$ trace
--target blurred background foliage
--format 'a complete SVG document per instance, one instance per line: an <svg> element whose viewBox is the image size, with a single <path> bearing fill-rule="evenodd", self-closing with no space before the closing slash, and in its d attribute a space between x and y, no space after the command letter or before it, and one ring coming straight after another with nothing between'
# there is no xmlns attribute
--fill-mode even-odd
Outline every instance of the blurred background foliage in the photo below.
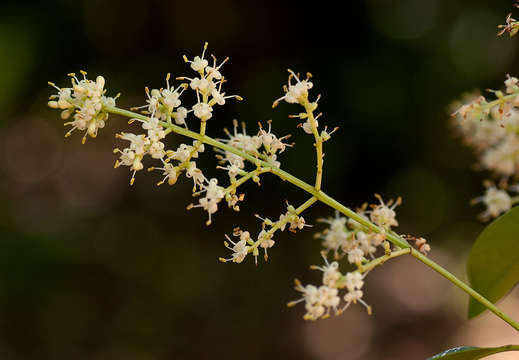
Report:
<svg viewBox="0 0 519 360"><path fill-rule="evenodd" d="M267 175L259 188L250 183L241 214L220 210L212 227L204 227L205 213L187 210L191 185L184 179L173 187L155 187L155 175L141 174L130 189L125 169L113 170L114 132L127 127L123 119L113 116L98 138L82 146L78 134L66 140L59 114L46 108L46 99L53 90L46 85L48 79L65 86L67 73L85 69L93 76L104 74L110 94L123 93L118 104L127 107L145 104L144 86L163 87L165 74L186 75L190 71L180 57L198 55L205 40L216 57L232 59L224 68L230 93L240 93L246 101L218 108L209 124L209 134L220 138L235 116L255 132L256 122L272 119L277 134L293 133L297 146L282 155L283 168L311 182L314 170L312 142L287 115L298 110L285 104L274 111L270 108L286 80L286 67L314 74L315 93L322 92L323 124L342 128L326 146L324 190L352 208L372 199L375 191L387 198L402 195L405 203L399 208L400 232L425 236L434 248L430 256L463 277L466 253L482 226L474 219L479 210L469 207L469 200L481 192L483 175L472 171L473 155L455 138L449 125L448 104L463 92L474 88L499 87L506 73L518 74L517 41L496 37L495 25L503 23L513 1L379 0L333 2L221 1L64 1L6 1L0 5L0 242L0 359L240 359L421 359L452 345L499 345L517 340L505 325L487 315L469 323L465 319L467 298L445 281L411 258L397 259L372 273L365 289L366 299L375 309L370 318L358 307L337 318L310 324L302 320L302 308L287 310L284 303L298 296L291 286L294 277L317 282L319 275L307 269L309 264L320 263L320 243L311 235L322 227L314 220L334 213L319 204L304 217L316 227L295 235L282 233L266 264L220 264L217 259L225 253L222 236L236 226L259 232L255 212L274 218L284 211L284 199L297 206L306 197L293 187ZM209 174L215 175L213 156L207 153L203 161ZM505 305L519 318L516 296L510 297Z"/></svg>

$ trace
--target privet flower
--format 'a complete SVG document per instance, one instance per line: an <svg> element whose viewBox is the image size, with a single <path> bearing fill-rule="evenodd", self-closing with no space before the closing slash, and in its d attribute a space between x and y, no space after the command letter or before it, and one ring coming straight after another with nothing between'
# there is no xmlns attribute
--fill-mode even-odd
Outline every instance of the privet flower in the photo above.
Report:
<svg viewBox="0 0 519 360"><path fill-rule="evenodd" d="M65 125L69 125L73 127L66 133L65 137L70 136L73 131L77 129L85 132L81 142L86 143L86 136L96 137L99 129L103 128L108 117L108 113L103 108L104 104L115 106L115 101L117 97L105 97L105 78L99 75L94 82L86 78L87 72L81 71L83 79L79 80L74 73L70 74L72 86L69 88L59 88L53 82L48 83L58 91L58 94L50 96L48 104L49 107L62 110L61 115L62 120L67 120L72 116L73 120L65 123Z"/></svg>
<svg viewBox="0 0 519 360"><path fill-rule="evenodd" d="M346 256L349 262L353 264L359 264L367 258L373 259L377 248L382 245L386 238L385 233L393 227L398 225L394 208L402 202L400 198L394 202L391 199L386 205L378 193L375 195L380 203L371 205L371 210L366 210L367 204L358 210L358 214L366 218L369 216L373 222L381 227L382 232L375 232L368 229L355 222L349 221L344 217L340 217L337 212L335 218L321 219L319 221L326 223L330 226L322 232L316 234L316 238L322 239L322 245L326 254L330 252L334 254L335 259L340 259Z"/></svg>
<svg viewBox="0 0 519 360"><path fill-rule="evenodd" d="M235 98L238 100L244 100L238 95L226 95L222 90L222 86L225 80L219 69L229 60L226 57L218 66L216 57L212 54L213 62L213 66L209 66L209 62L204 58L208 43L205 43L203 51L201 56L195 56L193 60L189 60L184 54L184 61L190 64L191 69L198 73L198 76L193 78L185 77L177 77L177 80L188 80L190 88L196 92L197 99L197 103L193 105L189 112L193 111L194 115L202 121L206 121L212 118L213 105L224 105L227 99Z"/></svg>
<svg viewBox="0 0 519 360"><path fill-rule="evenodd" d="M349 272L342 274L339 270L339 264L336 262L329 263L325 256L324 258L325 266L313 266L310 268L323 272L322 283L319 287L312 285L303 286L299 280L295 279L295 289L303 294L300 299L288 303L289 308L301 302L305 302L305 311L304 320L316 320L320 318L324 319L330 316L332 312L336 315L342 314L351 304L361 303L370 315L372 311L371 308L363 299L363 291L361 290L364 284L364 275L357 271Z"/></svg>
<svg viewBox="0 0 519 360"><path fill-rule="evenodd" d="M133 110L144 109L143 113L162 121L168 121L173 119L177 125L186 125L185 120L188 112L186 108L181 106L181 102L180 97L187 88L189 84L183 83L175 88L170 85L170 81L171 75L168 73L166 77L166 88L157 89L153 89L150 91L146 86L145 90L147 97L147 104L139 107L134 107Z"/></svg>
<svg viewBox="0 0 519 360"><path fill-rule="evenodd" d="M478 167L489 172L493 177L498 179L501 189L487 186L487 193L483 196L478 198L472 203L482 203L487 206L487 210L479 218L486 220L496 217L510 209L514 202L506 192L515 187L519 178L519 80L507 74L504 84L504 91L491 91L496 95L496 100L488 100L479 94L471 95L465 95L461 103L453 104L455 110L453 114L455 127L467 145L473 148L478 160Z"/></svg>
<svg viewBox="0 0 519 360"><path fill-rule="evenodd" d="M483 195L472 200L474 204L475 203L483 203L487 209L482 213L478 216L482 219L481 220L485 221L491 218L497 217L501 214L511 209L513 201L507 191L498 188L494 185L489 182L486 182L486 191Z"/></svg>
<svg viewBox="0 0 519 360"><path fill-rule="evenodd" d="M307 78L301 81L298 76L292 70L288 69L289 75L288 84L283 87L284 93L286 94L274 101L273 107L276 107L280 101L285 101L290 104L297 103L301 105L305 105L308 100L308 91L313 87L313 83L309 81L312 76L310 73L307 73ZM294 85L291 81L295 78L296 82Z"/></svg>

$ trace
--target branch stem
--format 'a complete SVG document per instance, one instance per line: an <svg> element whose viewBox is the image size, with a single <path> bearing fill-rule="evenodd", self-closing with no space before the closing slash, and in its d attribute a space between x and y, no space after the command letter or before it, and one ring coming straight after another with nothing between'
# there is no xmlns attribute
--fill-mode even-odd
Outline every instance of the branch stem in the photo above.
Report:
<svg viewBox="0 0 519 360"><path fill-rule="evenodd" d="M318 192L321 188L323 169L323 152L322 147L323 141L318 131L317 126L317 122L314 116L313 112L312 103L306 101L304 105L305 110L307 114L311 127L312 132L314 136L315 141L314 145L316 149L316 156L317 162L316 167L317 167L315 183L315 188Z"/></svg>

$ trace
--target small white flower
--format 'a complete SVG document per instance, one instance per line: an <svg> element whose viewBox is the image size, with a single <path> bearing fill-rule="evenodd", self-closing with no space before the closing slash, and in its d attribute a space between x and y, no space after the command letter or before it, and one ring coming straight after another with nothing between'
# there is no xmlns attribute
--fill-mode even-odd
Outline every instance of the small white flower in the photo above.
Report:
<svg viewBox="0 0 519 360"><path fill-rule="evenodd" d="M185 118L186 120L187 116L188 112L186 108L182 107L178 107L175 113L172 115L177 125L186 125Z"/></svg>
<svg viewBox="0 0 519 360"><path fill-rule="evenodd" d="M206 49L207 49L208 44L207 41L204 45L202 55L200 56L195 56L193 60L192 61L188 60L186 56L184 54L184 61L188 62L193 70L200 73L203 73L208 64L208 60L204 59Z"/></svg>
<svg viewBox="0 0 519 360"><path fill-rule="evenodd" d="M319 288L320 296L320 301L324 306L328 308L332 308L336 309L340 302L340 298L338 295L338 289L329 287L325 285L324 285Z"/></svg>
<svg viewBox="0 0 519 360"><path fill-rule="evenodd" d="M150 144L150 140L146 136L142 134L138 135L130 133L123 133L115 135L116 137L124 140L130 141L130 145L129 148L134 151L138 155L142 155L146 153Z"/></svg>
<svg viewBox="0 0 519 360"><path fill-rule="evenodd" d="M203 93L209 92L213 87L214 89L214 84L213 84L206 79L204 78L193 78L190 83L190 87L194 90L199 90Z"/></svg>
<svg viewBox="0 0 519 360"><path fill-rule="evenodd" d="M345 281L346 287L348 291L344 297L346 304L341 311L341 312L345 310L351 303L355 303L359 302L364 306L369 314L371 314L371 307L367 304L366 304L362 298L363 296L363 291L360 289L364 286L363 276L358 272L354 272L352 273L347 273L345 277Z"/></svg>
<svg viewBox="0 0 519 360"><path fill-rule="evenodd" d="M265 249L265 250L274 246L275 242L276 241L272 240L272 236L267 233L267 231L263 230L262 230L258 236L258 240L261 241L260 244L261 247Z"/></svg>
<svg viewBox="0 0 519 360"><path fill-rule="evenodd" d="M226 241L224 244L228 249L232 251L232 255L230 259L220 259L225 262L227 261L231 261L236 263L240 263L243 262L249 251L250 247L247 243L247 239L241 239L237 242L234 242L226 235L227 240L234 246L230 247Z"/></svg>
<svg viewBox="0 0 519 360"><path fill-rule="evenodd" d="M359 290L352 290L345 294L344 299L348 304L352 302L354 303L361 300L363 296L363 291Z"/></svg>
<svg viewBox="0 0 519 360"><path fill-rule="evenodd" d="M196 188L197 186L202 189L204 182L207 180L200 169L196 167L196 163L194 162L190 162L186 170L186 177L188 178L192 178L194 183L194 187Z"/></svg>
<svg viewBox="0 0 519 360"><path fill-rule="evenodd" d="M338 290L327 286L323 285L318 288L312 285L302 286L298 280L296 280L296 290L302 293L302 297L298 300L289 303L289 307L303 301L305 302L306 315L305 313L304 317L305 320L316 320L322 317L325 317L329 315L330 309L334 309L337 314L337 307L340 302L340 298L338 295Z"/></svg>
<svg viewBox="0 0 519 360"><path fill-rule="evenodd" d="M311 77L309 73L307 79L301 81L295 73L289 69L288 87L285 87L285 95L274 101L273 107L277 106L280 101L284 100L288 103L298 103L302 105L306 104L308 101L308 92L313 86L312 82L309 81L310 77ZM296 83L292 85L292 78L296 79Z"/></svg>
<svg viewBox="0 0 519 360"><path fill-rule="evenodd" d="M352 264L357 264L361 263L364 258L364 252L359 248L355 248L348 252L348 261Z"/></svg>
<svg viewBox="0 0 519 360"><path fill-rule="evenodd" d="M149 153L153 159L161 159L165 156L164 145L162 142L158 141L157 142L153 142L149 148Z"/></svg>
<svg viewBox="0 0 519 360"><path fill-rule="evenodd" d="M509 194L504 190L497 189L495 186L489 186L486 190L485 194L478 198L474 199L474 203L480 202L484 203L487 208L485 212L480 215L483 220L490 218L494 218L511 209L512 205L512 200Z"/></svg>
<svg viewBox="0 0 519 360"><path fill-rule="evenodd" d="M360 272L354 271L356 272L350 272L345 275L345 284L348 291L352 291L360 289L363 287L364 283L362 274Z"/></svg>
<svg viewBox="0 0 519 360"><path fill-rule="evenodd" d="M269 119L268 124L268 131L267 131L261 127L258 133L258 136L262 143L266 151L272 158L273 161L277 158L274 156L278 151L281 153L288 147L293 146L282 141L290 137L290 135L282 136L284 137L279 138L274 134L272 132L272 127L271 125L272 123Z"/></svg>
<svg viewBox="0 0 519 360"><path fill-rule="evenodd" d="M126 166L132 166L136 157L135 152L129 149L130 148L126 148L121 151L117 149L114 151L120 153L120 158L116 163L115 167L117 167L121 165Z"/></svg>
<svg viewBox="0 0 519 360"><path fill-rule="evenodd" d="M164 166L161 168L151 168L148 170L155 170L153 169L162 170L163 172L164 177L162 181L158 182L157 185L161 185L167 181L169 185L174 185L176 182L178 178L178 168L173 165L169 163L164 162Z"/></svg>
<svg viewBox="0 0 519 360"><path fill-rule="evenodd" d="M361 250L367 255L371 255L376 252L376 246L380 245L380 242L379 242L375 239L377 234L371 234L369 235L362 231L358 231L355 235L358 242Z"/></svg>
<svg viewBox="0 0 519 360"><path fill-rule="evenodd" d="M305 133L309 134L313 134L312 127L310 121L311 120L307 120L303 123L302 127ZM315 120L317 128L318 126L318 121L316 120Z"/></svg>
<svg viewBox="0 0 519 360"><path fill-rule="evenodd" d="M215 79L218 80L222 79L222 75L219 70L229 59L228 57L223 60L221 64L217 66L217 62L216 58L213 54L212 56L213 60L213 66L208 66L206 67L207 77L211 79Z"/></svg>
<svg viewBox="0 0 519 360"><path fill-rule="evenodd" d="M175 91L170 90L165 88L162 92L163 100L164 104L170 109L172 109L180 106L181 105L181 101L179 100L180 94Z"/></svg>
<svg viewBox="0 0 519 360"><path fill-rule="evenodd" d="M185 162L189 157L192 149L192 147L185 144L180 144L176 151L168 151L168 156L173 159L181 162Z"/></svg>
<svg viewBox="0 0 519 360"><path fill-rule="evenodd" d="M393 205L391 200L386 206L380 195L376 194L377 200L379 198L380 204L374 207L370 214L371 221L372 221L379 226L383 227L384 229L388 229L393 226L398 226L398 223L396 219L395 207L401 204L401 198L398 198Z"/></svg>
<svg viewBox="0 0 519 360"><path fill-rule="evenodd" d="M194 114L197 117L203 121L205 121L211 118L212 116L212 107L205 103L203 103L199 102L192 107Z"/></svg>
<svg viewBox="0 0 519 360"><path fill-rule="evenodd" d="M191 67L194 71L198 71L199 72L203 71L208 64L208 61L204 59L203 58L204 54L203 52L202 57L196 56L195 57L193 61L191 63ZM205 47L204 50L205 52Z"/></svg>
<svg viewBox="0 0 519 360"><path fill-rule="evenodd" d="M327 266L323 268L323 284L328 286L331 287L336 287L336 284L339 279L341 275L338 269L338 263L334 261Z"/></svg>

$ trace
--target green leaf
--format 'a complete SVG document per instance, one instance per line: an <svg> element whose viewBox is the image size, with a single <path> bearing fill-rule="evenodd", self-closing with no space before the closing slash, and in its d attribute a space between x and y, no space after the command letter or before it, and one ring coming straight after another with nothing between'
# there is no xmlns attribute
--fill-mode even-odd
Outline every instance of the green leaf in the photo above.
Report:
<svg viewBox="0 0 519 360"><path fill-rule="evenodd" d="M468 347L467 346L459 347L447 350L441 353L427 359L428 360L473 360L480 359L487 356L498 353L508 351L519 351L519 346L515 345L507 345L505 346L490 348Z"/></svg>
<svg viewBox="0 0 519 360"><path fill-rule="evenodd" d="M467 267L468 275L472 288L494 303L508 293L519 280L519 207L515 207L487 226L477 239L469 255ZM469 305L469 318L473 318L487 309L471 297Z"/></svg>

